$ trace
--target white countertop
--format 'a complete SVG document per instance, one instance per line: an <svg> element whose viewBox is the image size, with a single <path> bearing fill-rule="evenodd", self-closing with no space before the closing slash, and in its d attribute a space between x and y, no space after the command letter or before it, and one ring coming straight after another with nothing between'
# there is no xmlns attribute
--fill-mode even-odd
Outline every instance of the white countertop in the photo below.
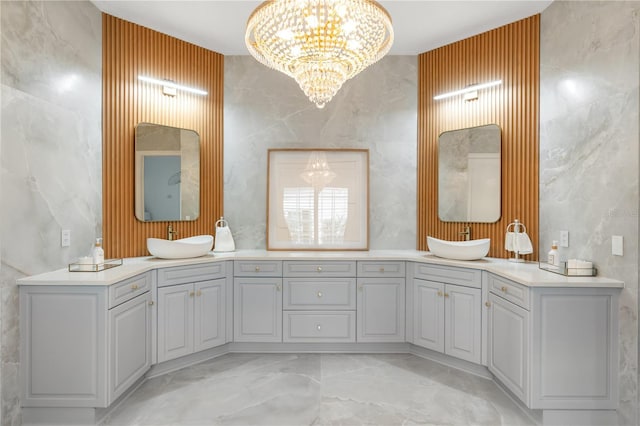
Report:
<svg viewBox="0 0 640 426"><path fill-rule="evenodd" d="M296 252L253 250L239 250L231 253L211 253L198 258L170 260L147 257L127 258L123 260L123 265L99 272L69 272L66 268L20 279L16 282L20 285L45 285L62 286L66 285L107 286L147 271L155 269L229 260L303 260L308 259L331 260L397 260L417 262L484 270L530 287L567 287L624 288L624 282L603 277L589 277L565 276L546 271L540 269L537 262L513 263L506 259L494 258L486 258L474 261L460 261L438 258L429 252L410 250L381 250L336 252L332 251L318 252Z"/></svg>

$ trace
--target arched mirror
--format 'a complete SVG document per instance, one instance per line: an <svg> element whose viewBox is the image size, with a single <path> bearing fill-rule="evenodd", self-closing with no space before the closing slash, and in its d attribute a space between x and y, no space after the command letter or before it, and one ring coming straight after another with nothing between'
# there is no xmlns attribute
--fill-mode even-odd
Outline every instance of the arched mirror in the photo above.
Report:
<svg viewBox="0 0 640 426"><path fill-rule="evenodd" d="M501 130L498 125L492 124L483 126L444 132L439 136L438 145L438 216L442 222L466 222L495 223L501 218Z"/></svg>
<svg viewBox="0 0 640 426"><path fill-rule="evenodd" d="M200 139L198 133L192 130L178 128L148 123L139 123L135 129L135 214L137 219L144 222L165 221L188 221L197 219L200 211Z"/></svg>

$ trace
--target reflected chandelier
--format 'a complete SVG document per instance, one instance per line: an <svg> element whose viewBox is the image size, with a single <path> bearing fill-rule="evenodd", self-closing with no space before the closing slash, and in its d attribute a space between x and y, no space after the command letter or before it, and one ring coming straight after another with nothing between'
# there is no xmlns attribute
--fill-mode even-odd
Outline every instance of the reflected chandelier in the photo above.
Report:
<svg viewBox="0 0 640 426"><path fill-rule="evenodd" d="M257 7L248 19L245 40L248 50L258 61L295 79L308 98L320 108L332 99L343 83L383 57L392 46L394 35L390 16L384 8L374 0L268 0Z"/></svg>

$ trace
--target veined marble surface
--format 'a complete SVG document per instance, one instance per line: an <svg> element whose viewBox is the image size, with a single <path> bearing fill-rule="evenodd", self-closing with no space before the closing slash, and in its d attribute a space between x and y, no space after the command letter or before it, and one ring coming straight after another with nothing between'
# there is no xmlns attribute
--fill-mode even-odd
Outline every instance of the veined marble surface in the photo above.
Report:
<svg viewBox="0 0 640 426"><path fill-rule="evenodd" d="M413 424L442 425L535 425L534 421L491 381L438 364L432 361L405 354L369 355L326 354L231 354L149 380L107 418L103 425L202 425L223 424L246 425L390 425Z"/></svg>
<svg viewBox="0 0 640 426"><path fill-rule="evenodd" d="M570 234L570 248L560 248L561 257L593 260L602 274L626 282L620 298L620 410L624 424L638 424L638 258L639 148L640 2L634 1L554 1L541 15L540 164L540 253L547 253L553 240L560 240L559 230L568 230ZM611 256L611 235L624 236L624 257Z"/></svg>
<svg viewBox="0 0 640 426"><path fill-rule="evenodd" d="M333 100L320 110L309 101L294 80L259 63L251 56L225 56L224 153L224 214L233 232L237 248L256 249L266 248L266 222L267 150L271 148L364 148L370 150L369 205L370 249L415 249L416 197L417 108L417 58L406 56L386 57L345 83Z"/></svg>
<svg viewBox="0 0 640 426"><path fill-rule="evenodd" d="M1 329L0 346L1 420L2 425L20 424L18 369L19 365L18 290L15 279L60 267L75 257L87 254L96 236L101 234L102 210L101 99L101 34L102 28L100 11L89 2L1 1L0 5L1 27L1 83L2 121L0 155L0 262ZM71 247L60 248L60 233L62 229L71 229Z"/></svg>
<svg viewBox="0 0 640 426"><path fill-rule="evenodd" d="M540 269L538 262L512 263L506 259L494 258L486 258L472 261L450 260L437 257L429 252L410 250L387 250L336 252L290 252L255 250L241 250L231 253L211 253L201 257L186 259L161 259L153 257L144 257L124 259L123 265L99 272L70 272L66 268L20 279L18 283L22 285L63 285L108 286L141 273L155 269L233 260L263 261L267 260L280 261L378 261L405 261L488 271L529 287L565 287L624 288L624 283L618 280L600 277L565 276Z"/></svg>

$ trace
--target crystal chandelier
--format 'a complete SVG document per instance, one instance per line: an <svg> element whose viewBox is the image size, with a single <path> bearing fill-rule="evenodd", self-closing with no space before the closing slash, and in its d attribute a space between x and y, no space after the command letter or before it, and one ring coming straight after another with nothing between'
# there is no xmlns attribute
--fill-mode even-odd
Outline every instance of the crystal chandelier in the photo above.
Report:
<svg viewBox="0 0 640 426"><path fill-rule="evenodd" d="M249 51L258 61L295 79L308 98L320 108L332 99L343 83L383 57L391 47L394 35L390 17L387 11L374 0L269 0L259 5L248 19L245 41Z"/></svg>

